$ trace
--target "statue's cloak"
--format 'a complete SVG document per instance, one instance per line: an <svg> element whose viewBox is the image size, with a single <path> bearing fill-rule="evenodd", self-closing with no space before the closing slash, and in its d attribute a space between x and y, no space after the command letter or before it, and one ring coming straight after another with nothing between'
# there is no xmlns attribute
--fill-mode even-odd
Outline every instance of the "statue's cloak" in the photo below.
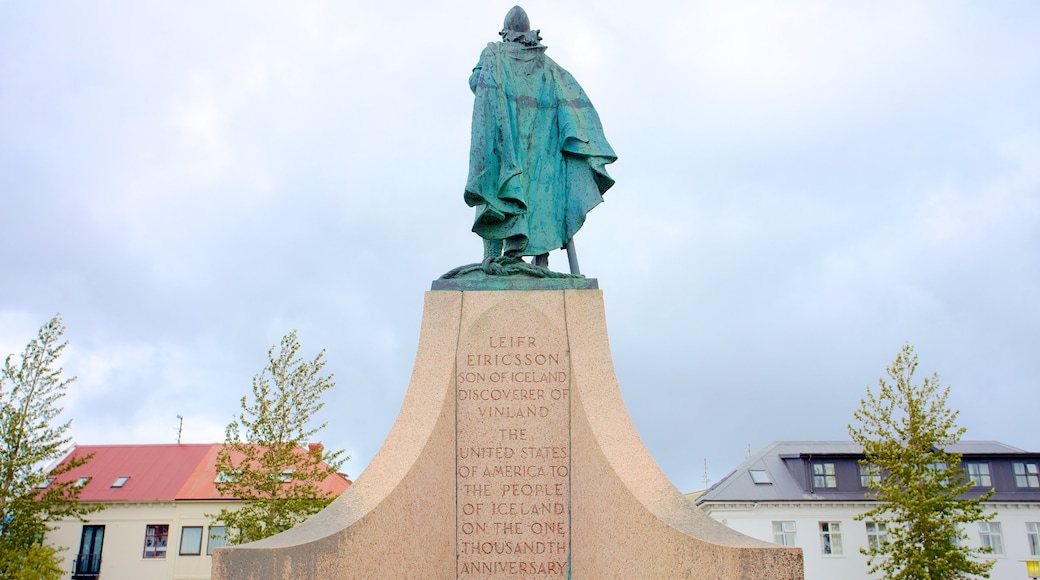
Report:
<svg viewBox="0 0 1040 580"><path fill-rule="evenodd" d="M503 240L505 256L526 256L543 254L566 244L583 224L587 213L602 201L602 194L615 183L604 167L617 159L605 137L599 117L585 93L573 76L544 54L545 46L526 46L513 42L495 42L488 45L470 79L470 85L475 94L469 172L465 194L466 203L477 210L472 230L486 240Z"/></svg>

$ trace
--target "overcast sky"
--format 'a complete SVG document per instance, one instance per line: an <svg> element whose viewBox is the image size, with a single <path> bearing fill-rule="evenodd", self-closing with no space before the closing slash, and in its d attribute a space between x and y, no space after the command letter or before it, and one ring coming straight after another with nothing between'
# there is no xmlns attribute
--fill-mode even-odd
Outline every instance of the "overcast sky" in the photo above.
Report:
<svg viewBox="0 0 1040 580"><path fill-rule="evenodd" d="M602 1L594 4L532 1L523 4L553 59L574 74L595 104L619 161L608 168L617 181L576 238L582 268L604 291L613 357L627 407L652 456L682 492L704 488L705 461L712 483L771 440L845 440L853 412L906 340L917 346L921 377L938 370L970 439L990 439L1036 451L1040 429L1040 3L1033 1ZM472 96L466 81L485 43L495 40L511 2L20 2L0 0L0 354L17 352L58 311L68 327L65 372L79 376L64 403L76 443L174 443L181 413L185 442L218 442L272 345L295 328L308 358L324 348L337 385L327 396L325 443L353 454L344 471L356 477L379 449L401 405L415 356L424 291L445 270L480 259L482 249L462 197L467 171ZM565 270L566 258L553 253L550 265Z"/></svg>

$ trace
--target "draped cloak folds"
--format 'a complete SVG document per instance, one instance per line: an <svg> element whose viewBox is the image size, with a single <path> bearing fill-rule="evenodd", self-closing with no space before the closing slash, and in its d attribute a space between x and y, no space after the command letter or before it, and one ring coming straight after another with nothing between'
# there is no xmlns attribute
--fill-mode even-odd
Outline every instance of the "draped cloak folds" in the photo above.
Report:
<svg viewBox="0 0 1040 580"><path fill-rule="evenodd" d="M513 42L493 42L485 48L469 82L475 96L473 113L469 171L464 202L477 210L472 230L486 240L503 240L505 256L539 255L564 246L583 225L587 213L602 201L602 194L615 183L604 167L617 159L605 137L599 117L585 93L573 76L544 54L545 45L529 46Z"/></svg>

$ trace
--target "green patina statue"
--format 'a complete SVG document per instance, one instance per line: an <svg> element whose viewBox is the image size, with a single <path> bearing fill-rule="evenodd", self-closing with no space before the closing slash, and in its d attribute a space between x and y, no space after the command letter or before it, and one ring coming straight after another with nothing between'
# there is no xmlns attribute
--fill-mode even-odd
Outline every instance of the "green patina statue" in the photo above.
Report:
<svg viewBox="0 0 1040 580"><path fill-rule="evenodd" d="M527 14L517 5L506 15L501 41L487 44L468 82L475 95L473 114L469 172L464 198L466 203L477 210L472 230L484 239L484 260L480 266L487 275L523 274L543 277L554 274L547 271L549 250L567 248L572 275L579 275L572 239L591 209L603 201L602 194L615 183L604 167L617 158L605 137L598 114L575 78L546 55L538 30L531 30ZM521 256L534 256L533 265L522 261Z"/></svg>

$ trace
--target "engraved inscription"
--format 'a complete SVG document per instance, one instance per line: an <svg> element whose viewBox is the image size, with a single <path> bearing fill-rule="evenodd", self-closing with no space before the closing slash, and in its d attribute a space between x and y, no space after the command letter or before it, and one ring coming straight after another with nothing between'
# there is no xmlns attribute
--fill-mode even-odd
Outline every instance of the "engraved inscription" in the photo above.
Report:
<svg viewBox="0 0 1040 580"><path fill-rule="evenodd" d="M456 378L457 414L456 450L458 579L549 577L568 577L570 484L569 409L569 361L565 339L550 332L532 333L498 333L466 337L460 345Z"/></svg>

